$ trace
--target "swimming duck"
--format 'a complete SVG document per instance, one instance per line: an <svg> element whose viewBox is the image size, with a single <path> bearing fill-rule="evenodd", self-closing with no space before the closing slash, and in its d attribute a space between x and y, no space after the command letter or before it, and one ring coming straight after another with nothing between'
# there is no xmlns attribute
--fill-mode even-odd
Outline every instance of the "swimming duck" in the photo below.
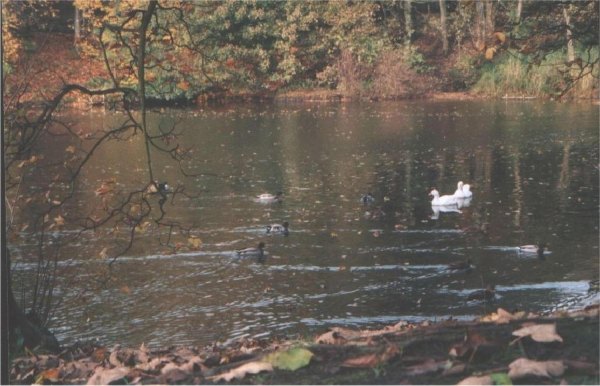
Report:
<svg viewBox="0 0 600 386"><path fill-rule="evenodd" d="M519 247L519 251L520 253L531 254L536 253L539 255L538 256L542 257L545 251L546 247L546 245L542 243L543 244L537 245L527 245L521 246Z"/></svg>
<svg viewBox="0 0 600 386"><path fill-rule="evenodd" d="M467 259L467 261L458 261L451 263L447 266L448 269L453 270L466 270L471 268L472 267L472 263L471 259Z"/></svg>
<svg viewBox="0 0 600 386"><path fill-rule="evenodd" d="M281 192L277 192L276 195L268 194L269 193L259 195L258 198L259 200L267 202L271 201L273 202L277 202L281 201L283 193Z"/></svg>
<svg viewBox="0 0 600 386"><path fill-rule="evenodd" d="M495 295L495 287L492 285L487 285L485 290L480 290L473 292L468 296L468 300L484 300L489 301L494 299Z"/></svg>
<svg viewBox="0 0 600 386"><path fill-rule="evenodd" d="M463 189L463 182L461 181L459 181L457 185L457 189L454 194L453 196L457 198L464 198L466 197L465 193Z"/></svg>
<svg viewBox="0 0 600 386"><path fill-rule="evenodd" d="M165 182L161 182L155 181L154 184L150 184L147 189L148 194L149 193L155 193L159 192L163 193L168 191L170 189L169 185Z"/></svg>
<svg viewBox="0 0 600 386"><path fill-rule="evenodd" d="M600 280L596 279L596 280L591 281L587 284L589 284L589 292L598 292L600 288Z"/></svg>
<svg viewBox="0 0 600 386"><path fill-rule="evenodd" d="M463 188L462 186L463 193L465 198L469 198L472 197L473 194L472 193L470 190L470 185L468 184L464 184Z"/></svg>
<svg viewBox="0 0 600 386"><path fill-rule="evenodd" d="M241 257L262 257L264 253L263 249L266 246L264 242L260 242L257 248L252 247L238 250L236 250L236 253Z"/></svg>
<svg viewBox="0 0 600 386"><path fill-rule="evenodd" d="M284 225L276 224L267 225L267 232L265 233L272 234L282 234L287 235L289 232L289 224L287 221L282 224Z"/></svg>
<svg viewBox="0 0 600 386"><path fill-rule="evenodd" d="M434 198L432 201L432 205L434 206L453 205L457 205L457 198L453 196L449 195L439 196L439 192L435 189L433 189L429 194L429 196L433 196Z"/></svg>
<svg viewBox="0 0 600 386"><path fill-rule="evenodd" d="M372 195L371 192L368 192L367 194L361 197L361 202L365 204L373 203L375 200Z"/></svg>

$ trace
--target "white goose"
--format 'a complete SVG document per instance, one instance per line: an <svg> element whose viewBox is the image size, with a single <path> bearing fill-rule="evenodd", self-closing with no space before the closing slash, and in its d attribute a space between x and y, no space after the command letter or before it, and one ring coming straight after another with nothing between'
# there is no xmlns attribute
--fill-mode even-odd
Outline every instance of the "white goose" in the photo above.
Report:
<svg viewBox="0 0 600 386"><path fill-rule="evenodd" d="M440 197L439 192L435 189L433 189L429 194L429 195L434 197L434 198L431 203L434 206L446 206L457 205L457 198L454 196L449 195L445 195Z"/></svg>

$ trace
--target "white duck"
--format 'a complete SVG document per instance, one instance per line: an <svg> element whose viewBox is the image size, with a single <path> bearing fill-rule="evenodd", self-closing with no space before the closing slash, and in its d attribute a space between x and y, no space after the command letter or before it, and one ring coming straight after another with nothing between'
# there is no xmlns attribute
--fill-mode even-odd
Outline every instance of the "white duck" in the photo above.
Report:
<svg viewBox="0 0 600 386"><path fill-rule="evenodd" d="M464 184L463 188L463 193L465 198L469 198L472 197L473 194L472 193L470 190L470 185L468 184Z"/></svg>
<svg viewBox="0 0 600 386"><path fill-rule="evenodd" d="M449 195L445 195L440 197L439 192L435 189L433 189L429 194L429 195L434 197L434 198L431 203L434 206L442 206L457 205L457 198L454 196Z"/></svg>
<svg viewBox="0 0 600 386"><path fill-rule="evenodd" d="M462 181L459 181L457 185L457 189L454 194L454 197L459 198L468 198L472 197L472 193L470 190L470 186L469 184L465 184L464 185Z"/></svg>
<svg viewBox="0 0 600 386"><path fill-rule="evenodd" d="M463 198L467 197L465 194L463 183L462 181L459 181L457 185L457 189L454 194L453 196L457 198Z"/></svg>

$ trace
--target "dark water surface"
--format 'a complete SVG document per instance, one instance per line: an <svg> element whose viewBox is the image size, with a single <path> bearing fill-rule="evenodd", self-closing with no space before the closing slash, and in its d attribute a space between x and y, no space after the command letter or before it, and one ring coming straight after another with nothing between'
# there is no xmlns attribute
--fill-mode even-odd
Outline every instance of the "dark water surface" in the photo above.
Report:
<svg viewBox="0 0 600 386"><path fill-rule="evenodd" d="M165 154L153 155L158 179L185 186L190 192L206 189L198 201L180 199L166 205L169 220L198 225L194 234L203 241L197 252L183 246L176 254L163 254L167 248L159 244L156 229L151 227L138 236L132 250L114 264L115 281L99 292L80 293L107 264L99 255L106 246L110 255L115 237L106 231L89 232L62 249L57 292L66 294L50 326L64 342L95 336L108 344L119 342L125 345L202 344L247 336L306 336L335 325L373 327L409 320L452 317L469 318L487 313L498 307L544 312L598 301L597 295L589 295L587 281L598 278L599 258L598 106L587 104L525 103L447 101L398 103L247 106L154 112L148 118L151 125L166 127L174 122L187 131L178 140L183 147L195 146L193 171L217 173L219 177L184 178ZM114 142L98 151L76 187L83 199L69 204L67 212L82 214L103 202L93 194L102 181L114 176L124 186L139 187L146 180L143 140L139 135L124 143ZM434 186L443 194L452 194L459 180L469 183L474 194L469 206L454 212L434 213L427 195ZM118 125L123 115L72 112L69 116L87 129ZM35 263L26 251L29 247L15 242L13 262L16 278L34 273ZM497 286L498 299L489 304L465 301L468 293L489 283ZM267 244L265 261L237 259L235 249L256 245L260 240ZM515 246L548 242L550 251L545 260L518 253ZM265 235L265 225L287 221L292 225L289 237ZM280 191L284 193L283 203L267 205L254 201L256 194ZM69 143L59 136L45 148L46 159L64 152ZM475 267L470 273L448 271L447 263L471 258ZM489 234L471 234L460 230L489 223ZM370 190L376 203L363 206L358 198ZM36 190L44 191L44 181L30 181ZM184 236L173 240L187 244Z"/></svg>

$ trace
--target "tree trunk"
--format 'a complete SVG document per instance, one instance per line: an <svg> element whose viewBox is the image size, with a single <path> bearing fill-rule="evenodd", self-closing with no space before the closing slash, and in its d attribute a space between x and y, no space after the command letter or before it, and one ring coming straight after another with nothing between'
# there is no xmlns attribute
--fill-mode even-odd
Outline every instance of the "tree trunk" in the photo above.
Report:
<svg viewBox="0 0 600 386"><path fill-rule="evenodd" d="M412 33L412 18L411 14L412 4L412 0L405 0L404 3L405 30L406 37L404 43L406 53L410 50L411 41Z"/></svg>
<svg viewBox="0 0 600 386"><path fill-rule="evenodd" d="M520 24L521 20L521 16L522 10L523 0L518 0L516 14L516 22Z"/></svg>
<svg viewBox="0 0 600 386"><path fill-rule="evenodd" d="M567 49L567 58L568 62L572 62L575 60L575 56L572 37L572 32L570 28L570 16L567 9L567 5L563 9L564 16L566 25Z"/></svg>
<svg viewBox="0 0 600 386"><path fill-rule="evenodd" d="M477 49L482 50L482 44L485 44L485 38L486 34L485 25L485 5L484 0L478 0L476 3L476 26L475 30L476 38L476 45Z"/></svg>
<svg viewBox="0 0 600 386"><path fill-rule="evenodd" d="M81 12L76 7L75 9L74 30L74 41L75 45L80 41L81 35Z"/></svg>
<svg viewBox="0 0 600 386"><path fill-rule="evenodd" d="M489 39L494 32L495 28L494 21L494 4L492 0L486 0L485 6L486 12L486 17L485 22L486 26L485 30L486 32L484 35L484 39Z"/></svg>
<svg viewBox="0 0 600 386"><path fill-rule="evenodd" d="M448 54L448 41L447 32L446 9L446 0L439 0L440 8L440 14L441 30L443 46L443 52L445 56Z"/></svg>

